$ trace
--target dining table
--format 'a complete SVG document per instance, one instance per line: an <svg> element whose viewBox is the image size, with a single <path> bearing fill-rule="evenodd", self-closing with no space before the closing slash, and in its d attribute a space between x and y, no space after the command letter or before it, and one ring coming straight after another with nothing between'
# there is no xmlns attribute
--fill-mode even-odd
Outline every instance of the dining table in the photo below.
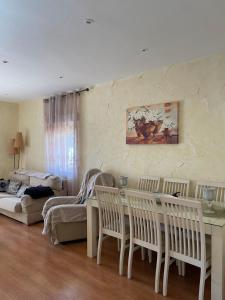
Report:
<svg viewBox="0 0 225 300"><path fill-rule="evenodd" d="M205 215L203 209L203 220L205 228L205 233L211 236L211 300L225 300L225 208L223 209L215 210L215 213L211 215ZM92 197L87 200L87 256L91 258L96 257L97 253L98 224L98 202L96 197ZM160 223L164 223L162 207L159 204L158 208ZM122 202L124 206L124 211L125 215L128 215L128 207L124 196L121 196L123 201ZM163 194L158 194L157 196L159 200Z"/></svg>

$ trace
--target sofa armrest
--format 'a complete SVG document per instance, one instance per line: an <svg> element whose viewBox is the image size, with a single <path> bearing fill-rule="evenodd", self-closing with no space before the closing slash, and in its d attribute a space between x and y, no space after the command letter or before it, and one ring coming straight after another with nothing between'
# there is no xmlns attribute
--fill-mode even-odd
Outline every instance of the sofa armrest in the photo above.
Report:
<svg viewBox="0 0 225 300"><path fill-rule="evenodd" d="M23 195L21 198L21 204L23 208L25 208L31 205L32 205L33 201L33 199L28 195Z"/></svg>
<svg viewBox="0 0 225 300"><path fill-rule="evenodd" d="M61 196L57 197L53 197L48 199L45 204L43 208L42 213L44 219L49 209L52 207L60 205L73 204L77 204L79 202L79 198L78 198L74 196Z"/></svg>

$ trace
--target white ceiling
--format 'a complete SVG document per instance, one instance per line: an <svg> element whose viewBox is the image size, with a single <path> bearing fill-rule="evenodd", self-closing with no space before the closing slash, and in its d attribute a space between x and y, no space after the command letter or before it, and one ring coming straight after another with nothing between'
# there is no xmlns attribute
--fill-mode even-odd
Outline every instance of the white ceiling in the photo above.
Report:
<svg viewBox="0 0 225 300"><path fill-rule="evenodd" d="M151 68L201 57L225 51L225 0L220 0L0 0L0 99L12 101L38 98L56 93L94 85L103 82L128 76ZM91 18L96 21L89 26L85 22L86 18ZM141 48L149 48L149 52L142 53ZM9 60L8 64L1 63L4 59ZM65 78L59 79L60 74Z"/></svg>

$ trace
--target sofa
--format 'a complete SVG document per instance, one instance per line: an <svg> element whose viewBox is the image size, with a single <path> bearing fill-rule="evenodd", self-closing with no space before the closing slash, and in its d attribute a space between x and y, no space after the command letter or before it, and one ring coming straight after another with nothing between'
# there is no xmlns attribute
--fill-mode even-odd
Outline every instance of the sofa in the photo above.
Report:
<svg viewBox="0 0 225 300"><path fill-rule="evenodd" d="M29 225L43 220L41 213L45 203L50 197L44 197L36 199L31 198L29 195L23 195L19 198L17 195L13 195L6 192L0 192L0 213L14 219L27 225ZM9 180L19 182L28 186L34 187L39 185L49 187L53 190L55 196L65 196L67 193L65 184L60 177L56 176L48 175L46 177L40 176L41 173L30 172L28 171L19 172L16 170L9 173Z"/></svg>

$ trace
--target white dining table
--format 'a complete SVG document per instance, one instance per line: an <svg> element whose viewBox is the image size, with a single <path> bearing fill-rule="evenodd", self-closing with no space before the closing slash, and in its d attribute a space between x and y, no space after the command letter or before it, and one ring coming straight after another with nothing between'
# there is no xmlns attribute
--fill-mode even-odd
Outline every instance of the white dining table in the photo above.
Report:
<svg viewBox="0 0 225 300"><path fill-rule="evenodd" d="M205 230L206 234L211 235L211 300L225 300L225 214L219 215L207 216L203 216L203 220L205 225ZM97 255L97 247L98 225L98 203L95 197L93 197L87 200L87 256L92 258ZM124 201L124 207L125 215L128 215L128 209L126 204ZM163 223L163 216L161 212L160 222Z"/></svg>

